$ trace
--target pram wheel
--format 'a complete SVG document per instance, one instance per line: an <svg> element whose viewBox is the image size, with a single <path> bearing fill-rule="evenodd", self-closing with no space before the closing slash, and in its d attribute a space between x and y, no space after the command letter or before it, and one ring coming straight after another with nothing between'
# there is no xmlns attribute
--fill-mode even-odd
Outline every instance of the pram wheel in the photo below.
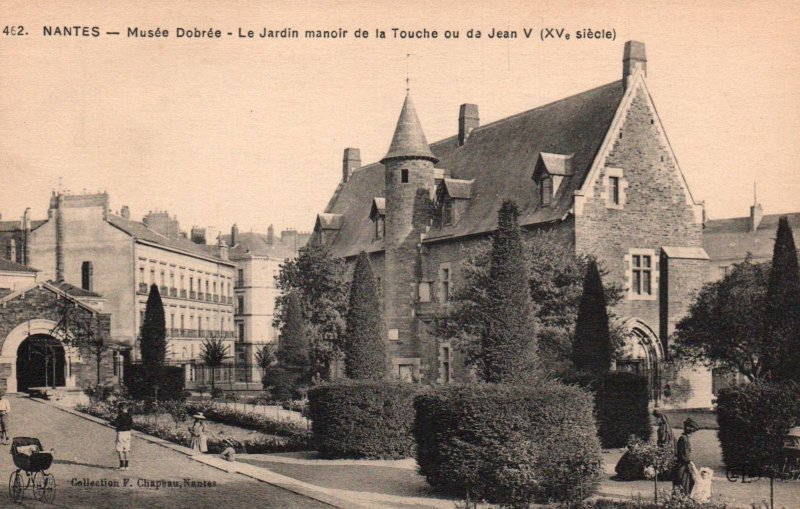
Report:
<svg viewBox="0 0 800 509"><path fill-rule="evenodd" d="M24 493L24 489L21 478L20 471L16 469L11 475L9 479L9 496L14 503L21 503L23 499Z"/></svg>
<svg viewBox="0 0 800 509"><path fill-rule="evenodd" d="M55 478L52 474L48 473L44 475L44 486L41 501L47 503L52 503L55 497L56 487L56 482Z"/></svg>
<svg viewBox="0 0 800 509"><path fill-rule="evenodd" d="M41 500L44 493L45 479L45 473L41 471L33 472L32 485L33 497L37 500Z"/></svg>

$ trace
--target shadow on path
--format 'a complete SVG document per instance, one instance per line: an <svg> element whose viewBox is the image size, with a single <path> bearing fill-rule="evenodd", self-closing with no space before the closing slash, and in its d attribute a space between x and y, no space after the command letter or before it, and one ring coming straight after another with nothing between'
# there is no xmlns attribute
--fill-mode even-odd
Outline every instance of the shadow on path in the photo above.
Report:
<svg viewBox="0 0 800 509"><path fill-rule="evenodd" d="M95 468L107 470L116 470L113 466L84 463L75 461L59 459L54 459L53 462L55 464L59 464L79 466Z"/></svg>

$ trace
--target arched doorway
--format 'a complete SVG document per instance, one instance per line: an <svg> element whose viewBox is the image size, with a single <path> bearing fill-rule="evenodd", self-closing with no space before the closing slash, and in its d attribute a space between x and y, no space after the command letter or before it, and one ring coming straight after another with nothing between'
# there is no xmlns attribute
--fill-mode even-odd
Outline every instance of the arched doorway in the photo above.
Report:
<svg viewBox="0 0 800 509"><path fill-rule="evenodd" d="M647 324L636 318L624 321L624 329L626 333L625 343L621 354L616 361L616 370L630 372L642 376L647 379L650 390L650 400L657 402L661 399L661 390L662 362L664 358L662 345L655 333Z"/></svg>
<svg viewBox="0 0 800 509"><path fill-rule="evenodd" d="M30 336L23 341L18 348L16 362L16 379L18 391L26 391L34 387L65 387L68 376L66 372L67 362L64 348L60 341L47 334L36 334Z"/></svg>

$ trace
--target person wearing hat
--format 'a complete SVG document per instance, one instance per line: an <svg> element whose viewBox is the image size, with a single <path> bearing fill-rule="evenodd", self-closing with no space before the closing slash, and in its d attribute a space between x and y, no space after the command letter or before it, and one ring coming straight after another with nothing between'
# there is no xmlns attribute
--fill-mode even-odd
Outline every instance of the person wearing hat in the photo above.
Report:
<svg viewBox="0 0 800 509"><path fill-rule="evenodd" d="M10 405L9 401L5 396L5 391L0 388L0 443L6 446L9 442L8 425L8 415L10 412Z"/></svg>
<svg viewBox="0 0 800 509"><path fill-rule="evenodd" d="M699 430L699 427L693 419L687 418L684 422L684 431L682 436L678 439L677 446L677 461L675 475L673 482L673 488L681 490L684 495L690 495L694 486L694 481L692 473L692 451L690 437L693 433Z"/></svg>
<svg viewBox="0 0 800 509"><path fill-rule="evenodd" d="M125 402L118 403L118 413L115 420L110 423L116 430L116 449L119 459L119 465L118 470L127 470L129 465L128 455L131 449L131 432L133 425L133 419L129 411L129 405Z"/></svg>
<svg viewBox="0 0 800 509"><path fill-rule="evenodd" d="M189 429L189 432L192 437L190 447L194 450L204 453L207 452L207 430L205 424L205 417L202 412L199 412L191 417L195 420L193 424Z"/></svg>

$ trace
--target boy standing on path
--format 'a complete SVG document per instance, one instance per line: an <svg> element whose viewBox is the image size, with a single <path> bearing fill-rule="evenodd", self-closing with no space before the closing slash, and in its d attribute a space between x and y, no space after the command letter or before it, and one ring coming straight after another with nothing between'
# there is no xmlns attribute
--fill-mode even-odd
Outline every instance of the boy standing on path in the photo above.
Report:
<svg viewBox="0 0 800 509"><path fill-rule="evenodd" d="M133 420L129 410L128 403L122 402L118 406L118 415L111 424L115 427L117 432L116 439L116 448L119 458L119 465L118 470L127 470L128 466L128 455L130 451L131 443L131 432L133 424Z"/></svg>
<svg viewBox="0 0 800 509"><path fill-rule="evenodd" d="M5 396L5 391L0 389L0 444L5 445L9 444L8 427L8 415L10 412L10 402Z"/></svg>

